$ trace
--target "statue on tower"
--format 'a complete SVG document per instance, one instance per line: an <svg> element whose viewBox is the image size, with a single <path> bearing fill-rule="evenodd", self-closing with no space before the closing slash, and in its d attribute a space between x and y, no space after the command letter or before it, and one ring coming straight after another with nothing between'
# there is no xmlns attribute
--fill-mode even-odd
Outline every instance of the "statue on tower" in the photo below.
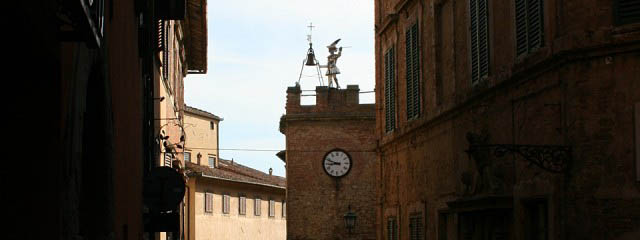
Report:
<svg viewBox="0 0 640 240"><path fill-rule="evenodd" d="M331 87L333 86L333 82L335 81L336 87L340 89L339 84L336 75L340 73L339 69L336 64L337 63L337 59L341 56L342 48L342 47L338 48L336 47L337 43L342 39L338 39L332 43L332 44L326 47L328 48L330 55L326 58L328 58L327 65L322 65L319 67L327 68L326 76L328 76L328 86ZM336 50L338 50L338 53L336 54Z"/></svg>

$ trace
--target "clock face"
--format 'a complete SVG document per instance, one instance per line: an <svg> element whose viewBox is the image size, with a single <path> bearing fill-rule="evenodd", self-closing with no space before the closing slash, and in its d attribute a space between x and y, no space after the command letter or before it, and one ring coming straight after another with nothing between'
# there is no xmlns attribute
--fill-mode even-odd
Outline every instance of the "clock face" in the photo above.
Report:
<svg viewBox="0 0 640 240"><path fill-rule="evenodd" d="M323 168L327 174L333 177L341 177L347 174L351 170L352 162L350 156L344 151L336 149L329 152L325 155L322 162Z"/></svg>

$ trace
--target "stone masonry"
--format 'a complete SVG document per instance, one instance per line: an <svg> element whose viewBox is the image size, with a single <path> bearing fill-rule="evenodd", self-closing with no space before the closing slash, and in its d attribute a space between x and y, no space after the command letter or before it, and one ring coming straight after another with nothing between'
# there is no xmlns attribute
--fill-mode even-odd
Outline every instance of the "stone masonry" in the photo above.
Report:
<svg viewBox="0 0 640 240"><path fill-rule="evenodd" d="M286 135L287 206L287 239L375 239L376 180L378 165L375 152L376 145L375 132L374 104L359 104L359 89L357 85L350 85L345 89L336 89L320 86L316 88L316 105L305 106L300 104L301 91L299 86L287 88L286 114L280 120L280 131ZM324 172L322 162L324 155L335 148L344 149L352 158L352 168L349 173L341 178L334 178ZM348 212L349 205L358 218L355 229L349 235L344 222L344 214Z"/></svg>

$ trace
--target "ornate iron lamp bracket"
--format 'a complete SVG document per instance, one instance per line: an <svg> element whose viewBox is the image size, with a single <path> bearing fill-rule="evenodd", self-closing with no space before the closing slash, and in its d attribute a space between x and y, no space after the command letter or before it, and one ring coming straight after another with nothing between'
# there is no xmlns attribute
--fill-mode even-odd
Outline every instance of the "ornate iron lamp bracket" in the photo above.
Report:
<svg viewBox="0 0 640 240"><path fill-rule="evenodd" d="M526 145L504 144L494 144L490 145L470 145L469 149L466 152L475 158L480 151L485 151L496 157L500 158L504 156L508 153L514 153L519 155L531 163L541 168L550 172L557 173L565 172L572 157L572 150L570 146L550 145Z"/></svg>

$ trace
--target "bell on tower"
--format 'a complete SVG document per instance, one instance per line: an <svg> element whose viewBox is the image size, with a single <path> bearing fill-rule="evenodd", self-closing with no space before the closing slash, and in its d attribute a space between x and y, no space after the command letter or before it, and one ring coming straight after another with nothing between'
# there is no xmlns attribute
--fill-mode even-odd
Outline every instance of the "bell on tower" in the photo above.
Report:
<svg viewBox="0 0 640 240"><path fill-rule="evenodd" d="M303 61L302 67L298 81L297 80L296 85L300 85L300 80L302 77L302 73L304 69L305 66L315 66L317 73L319 83L320 87L324 85L319 63L315 56L315 55L312 42L312 34L311 36L313 26L311 22L309 26L310 31L308 35L307 34L307 39L309 43L309 47L308 49L306 58Z"/></svg>

